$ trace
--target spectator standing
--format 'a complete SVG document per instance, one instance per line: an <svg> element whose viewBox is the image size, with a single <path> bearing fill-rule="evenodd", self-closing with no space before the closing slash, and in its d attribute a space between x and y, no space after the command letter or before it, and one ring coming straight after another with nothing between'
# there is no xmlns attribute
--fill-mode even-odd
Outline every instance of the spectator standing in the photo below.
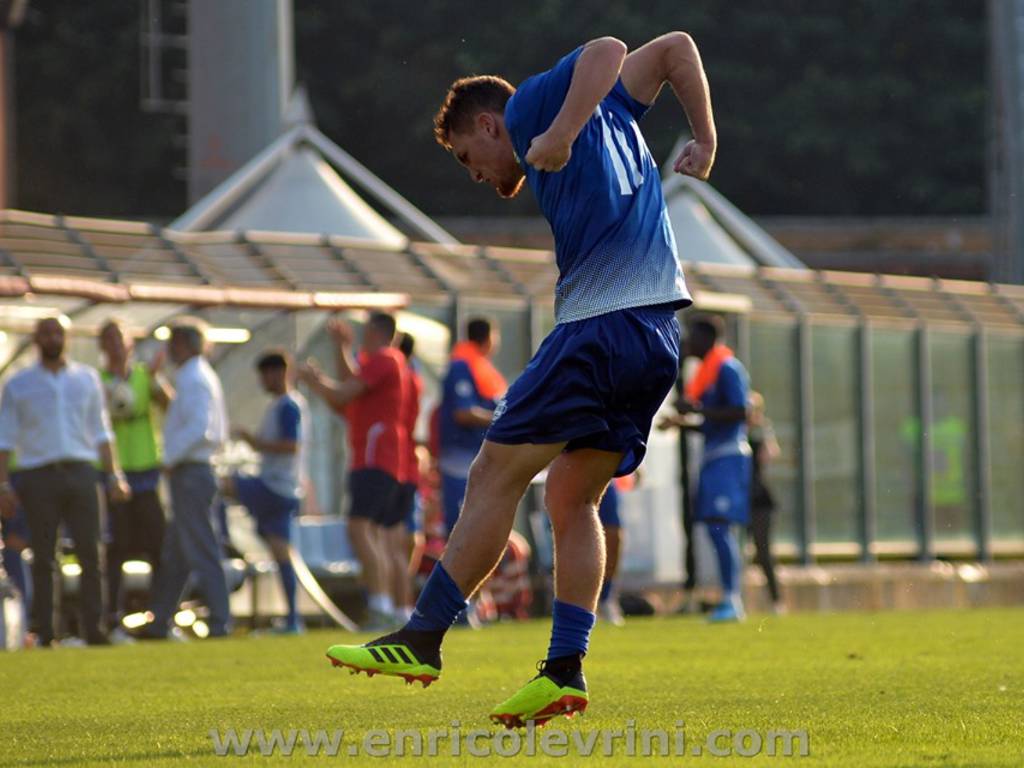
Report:
<svg viewBox="0 0 1024 768"><path fill-rule="evenodd" d="M398 555L391 573L397 584L394 589L398 617L404 622L411 618L414 602L413 578L417 571L423 547L422 525L418 495L420 479L420 459L415 435L420 413L424 386L414 354L415 348L415 338L407 333L400 333L398 347L406 361L407 386L404 391L405 397L404 415L406 440L405 459L405 470L400 487L399 502L403 511L403 530L399 527L394 535L402 539L392 550Z"/></svg>
<svg viewBox="0 0 1024 768"><path fill-rule="evenodd" d="M780 450L772 423L766 416L764 399L760 392L751 391L748 425L748 436L753 458L753 470L751 486L751 514L750 529L755 545L756 561L764 573L774 613L778 615L786 612L781 597L771 547L771 518L776 506L775 499L767 482L766 471L768 464L779 456Z"/></svg>
<svg viewBox="0 0 1024 768"><path fill-rule="evenodd" d="M109 624L115 636L123 636L119 621L123 609L121 591L122 567L126 560L139 557L150 564L153 584L158 570L165 527L165 515L159 494L159 482L162 463L161 447L157 432L157 408L166 409L174 395L170 385L159 373L164 354L158 354L150 365L133 360L134 341L118 319L110 319L101 326L98 342L106 363L100 374L116 440L118 456L132 492L130 499L109 505L109 543L107 549L107 576Z"/></svg>
<svg viewBox="0 0 1024 768"><path fill-rule="evenodd" d="M222 548L214 523L217 484L212 462L227 438L228 424L221 382L205 357L205 323L195 318L181 317L171 327L166 353L177 369L174 385L175 395L168 409L164 425L164 464L169 476L171 518L167 527L160 559L161 566L152 592L153 621L145 630L145 637L167 638L171 619L177 610L190 575L194 576L209 609L209 632L214 637L229 634L231 623L227 585L222 563Z"/></svg>
<svg viewBox="0 0 1024 768"><path fill-rule="evenodd" d="M103 597L100 534L100 511L95 464L98 459L106 476L106 485L113 502L126 501L131 491L118 463L100 378L94 369L68 359L65 352L66 327L61 318L49 317L37 321L33 339L39 355L38 362L14 375L5 385L0 400L0 513L11 519L20 501L24 506L34 558L32 620L39 647L49 647L55 640L54 605L54 578L57 573L56 551L59 523L67 523L82 571L80 585L81 630L87 644L102 645L111 642L103 628ZM16 452L19 470L17 494L10 483L8 467L12 452Z"/></svg>

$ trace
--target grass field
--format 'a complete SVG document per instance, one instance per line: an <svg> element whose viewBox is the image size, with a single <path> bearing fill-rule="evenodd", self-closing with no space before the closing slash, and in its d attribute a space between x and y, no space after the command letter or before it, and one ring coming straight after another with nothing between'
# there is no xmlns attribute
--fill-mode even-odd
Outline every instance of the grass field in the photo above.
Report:
<svg viewBox="0 0 1024 768"><path fill-rule="evenodd" d="M1024 766L1024 609L970 611L754 617L744 625L710 626L695 618L635 619L623 628L597 627L587 665L592 704L584 717L571 721L560 718L534 736L534 757L523 737L519 755L501 764L558 765L668 765L945 766ZM406 756L368 757L363 739L371 729L445 729L457 720L464 739L473 728L489 728L486 711L533 675L534 664L546 648L548 622L539 621L449 634L444 677L427 690L390 678L355 676L331 668L322 651L343 635L319 630L297 638L247 638L189 643L0 654L0 766L68 766L125 763L149 766L313 763L358 765L481 764L462 741L462 756L452 757L450 741L436 741L439 757L412 757L413 737L406 737ZM340 754L310 756L300 740L291 756L261 756L255 739L248 757L216 757L211 731L231 728L242 735L246 729L343 730ZM747 729L763 738L772 730L806 731L809 756L770 755L715 757L707 747L708 736L719 730L744 735L739 754L755 752L756 741ZM684 756L641 757L643 729L665 729L670 751L684 733ZM512 735L499 742L476 735L475 750L514 749ZM547 750L568 749L565 757L544 755L543 734L558 729ZM719 734L710 746L720 751L734 749L733 738ZM636 736L635 757L628 756L625 735L632 728ZM379 733L370 749L387 749Z"/></svg>

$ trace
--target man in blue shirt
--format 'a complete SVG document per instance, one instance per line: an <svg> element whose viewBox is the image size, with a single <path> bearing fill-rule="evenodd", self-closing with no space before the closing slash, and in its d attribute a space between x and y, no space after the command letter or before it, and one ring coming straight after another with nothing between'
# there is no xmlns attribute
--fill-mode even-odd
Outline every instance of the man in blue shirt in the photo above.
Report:
<svg viewBox="0 0 1024 768"><path fill-rule="evenodd" d="M710 174L717 143L707 82L697 48L689 35L677 32L661 36L627 55L627 47L615 38L595 39L564 57L551 70L529 78L517 88L494 76L464 78L453 83L435 120L435 137L468 171L472 180L492 186L503 197L513 197L527 182L553 230L559 273L555 298L556 326L497 407L484 444L473 464L462 510L445 552L425 586L410 622L400 631L362 646L333 646L327 653L337 665L430 682L440 674L440 643L448 628L502 555L518 504L534 475L548 467L546 501L555 540L556 565L552 640L539 675L491 712L491 719L511 727L584 710L589 700L582 671L604 569L603 536L595 509L612 477L632 473L643 459L652 418L676 379L680 334L674 311L690 304L662 194L657 166L636 123L668 82L682 105L694 135L674 165L676 171L704 179Z"/></svg>
<svg viewBox="0 0 1024 768"><path fill-rule="evenodd" d="M260 470L257 476L237 474L227 479L225 494L235 498L255 517L257 531L267 544L275 560L287 604L288 613L281 631L290 634L301 633L302 627L296 604L297 578L290 559L292 517L298 514L305 488L305 466L310 425L305 399L289 385L290 358L284 351L270 349L258 359L257 368L263 389L273 397L266 410L258 434L242 429L234 430L235 437L249 443L260 455Z"/></svg>
<svg viewBox="0 0 1024 768"><path fill-rule="evenodd" d="M442 504L448 534L454 529L464 498L471 465L483 444L498 400L507 388L504 380L491 363L490 358L497 350L500 338L498 332L487 318L473 318L466 325L466 339L453 347L449 368L442 385L442 398L439 409L440 448L438 462L441 479Z"/></svg>
<svg viewBox="0 0 1024 768"><path fill-rule="evenodd" d="M736 529L749 521L752 452L747 437L747 408L749 389L748 375L743 365L723 342L724 328L720 318L711 316L692 318L688 329L687 354L701 359L701 366L687 385L682 413L698 413L703 419L700 428L704 441L694 516L695 522L706 524L717 558L722 589L722 600L708 618L712 621L738 621L744 617L741 595L741 578L743 562L739 549Z"/></svg>

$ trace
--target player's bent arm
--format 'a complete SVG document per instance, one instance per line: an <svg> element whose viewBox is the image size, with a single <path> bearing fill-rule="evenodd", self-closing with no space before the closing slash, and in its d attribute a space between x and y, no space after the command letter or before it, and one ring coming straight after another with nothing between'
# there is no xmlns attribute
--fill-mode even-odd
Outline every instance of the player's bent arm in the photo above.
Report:
<svg viewBox="0 0 1024 768"><path fill-rule="evenodd" d="M481 428L489 426L493 417L493 412L479 406L475 406L470 408L455 410L453 413L453 419L459 426L467 428Z"/></svg>
<svg viewBox="0 0 1024 768"><path fill-rule="evenodd" d="M707 421L724 424L746 421L748 417L747 409L742 406L734 406L732 407L726 407L710 409L701 409L699 412Z"/></svg>
<svg viewBox="0 0 1024 768"><path fill-rule="evenodd" d="M665 83L670 84L689 118L695 139L700 142L713 142L717 140L707 78L696 44L688 34L683 32L672 32L655 39L630 53L622 64L621 78L629 94L642 103L653 104Z"/></svg>
<svg viewBox="0 0 1024 768"><path fill-rule="evenodd" d="M533 138L525 158L526 163L541 171L558 172L570 161L572 144L598 105L612 89L617 81L627 50L625 44L614 38L606 37L593 40L586 44L575 63L570 85L558 114L545 132Z"/></svg>
<svg viewBox="0 0 1024 768"><path fill-rule="evenodd" d="M298 451L298 443L294 440L263 440L256 437L252 442L255 450L261 453L268 453L282 455L295 455Z"/></svg>
<svg viewBox="0 0 1024 768"><path fill-rule="evenodd" d="M641 103L650 104L654 102L666 81L672 87L687 116L694 139L686 147L674 166L674 170L702 179L707 178L713 165L717 148L717 137L710 97L710 90L699 52L692 38L684 32L674 32L659 37L629 54L623 64L621 78L628 92Z"/></svg>
<svg viewBox="0 0 1024 768"><path fill-rule="evenodd" d="M570 85L562 106L548 130L568 138L570 144L593 114L595 109L616 84L628 50L624 43L613 37L604 37L587 42L575 64Z"/></svg>
<svg viewBox="0 0 1024 768"><path fill-rule="evenodd" d="M330 405L338 409L342 408L366 392L368 388L362 380L354 377L342 382L334 382L322 376L317 376L308 382L313 391Z"/></svg>

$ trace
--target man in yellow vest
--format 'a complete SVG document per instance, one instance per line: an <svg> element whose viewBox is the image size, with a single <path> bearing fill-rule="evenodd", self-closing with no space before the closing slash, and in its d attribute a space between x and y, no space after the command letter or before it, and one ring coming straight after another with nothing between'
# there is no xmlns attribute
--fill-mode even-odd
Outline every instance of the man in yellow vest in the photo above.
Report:
<svg viewBox="0 0 1024 768"><path fill-rule="evenodd" d="M162 361L162 353L149 365L133 360L134 341L118 319L108 319L100 329L99 344L106 362L101 374L121 463L132 491L131 498L125 502L109 504L110 540L107 553L108 605L111 626L118 635L122 603L120 594L122 569L125 560L136 558L148 561L155 576L158 567L165 526L165 517L158 491L162 457L158 437L156 408L166 408L173 396L173 389L159 373Z"/></svg>

